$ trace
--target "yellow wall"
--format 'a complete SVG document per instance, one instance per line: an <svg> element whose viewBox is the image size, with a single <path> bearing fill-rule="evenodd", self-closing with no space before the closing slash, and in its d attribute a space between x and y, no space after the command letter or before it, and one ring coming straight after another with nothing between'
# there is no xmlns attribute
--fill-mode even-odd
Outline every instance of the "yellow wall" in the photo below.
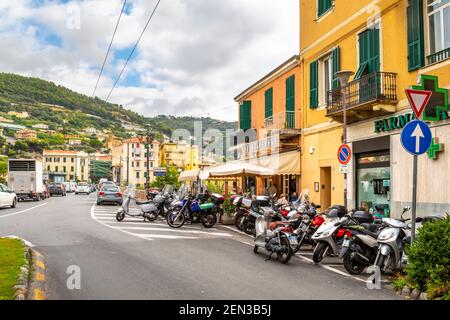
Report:
<svg viewBox="0 0 450 320"><path fill-rule="evenodd" d="M160 161L160 165L164 167L173 165L184 170L193 170L199 168L199 150L197 146L192 146L184 144L166 143L162 143L160 147L160 153L159 151ZM166 157L168 153L169 157Z"/></svg>

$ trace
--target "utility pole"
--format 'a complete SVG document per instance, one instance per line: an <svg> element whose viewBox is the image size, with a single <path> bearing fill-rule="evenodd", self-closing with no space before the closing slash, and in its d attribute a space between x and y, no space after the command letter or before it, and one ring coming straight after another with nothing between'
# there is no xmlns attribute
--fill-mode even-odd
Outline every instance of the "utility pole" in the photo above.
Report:
<svg viewBox="0 0 450 320"><path fill-rule="evenodd" d="M340 71L335 74L338 78L340 82L342 99L343 111L343 144L347 144L347 100L346 91L348 84L349 78L355 73L352 71ZM344 176L344 206L346 209L348 205L347 198L347 173L345 173Z"/></svg>
<svg viewBox="0 0 450 320"><path fill-rule="evenodd" d="M150 187L150 167L149 163L150 159L150 145L152 142L151 133L151 129L150 125L147 125L147 135L146 154L146 189L148 193L148 191Z"/></svg>

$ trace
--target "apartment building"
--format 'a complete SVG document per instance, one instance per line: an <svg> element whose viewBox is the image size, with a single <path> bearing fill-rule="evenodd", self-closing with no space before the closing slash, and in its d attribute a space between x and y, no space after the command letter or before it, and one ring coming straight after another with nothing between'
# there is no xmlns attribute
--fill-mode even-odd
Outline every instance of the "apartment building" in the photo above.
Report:
<svg viewBox="0 0 450 320"><path fill-rule="evenodd" d="M52 177L57 176L64 176L66 181L89 182L89 156L87 153L79 151L57 150L44 150L43 153L44 167L44 171L48 173L50 181L53 181Z"/></svg>

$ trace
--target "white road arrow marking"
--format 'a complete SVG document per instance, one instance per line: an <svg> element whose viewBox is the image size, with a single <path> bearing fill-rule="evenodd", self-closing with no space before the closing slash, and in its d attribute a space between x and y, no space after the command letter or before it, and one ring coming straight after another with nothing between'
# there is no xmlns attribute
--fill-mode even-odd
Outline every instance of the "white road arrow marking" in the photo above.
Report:
<svg viewBox="0 0 450 320"><path fill-rule="evenodd" d="M420 138L424 138L425 137L421 128L419 124L418 123L411 136L411 137L415 137L416 140L415 151L417 153L421 152L420 151Z"/></svg>

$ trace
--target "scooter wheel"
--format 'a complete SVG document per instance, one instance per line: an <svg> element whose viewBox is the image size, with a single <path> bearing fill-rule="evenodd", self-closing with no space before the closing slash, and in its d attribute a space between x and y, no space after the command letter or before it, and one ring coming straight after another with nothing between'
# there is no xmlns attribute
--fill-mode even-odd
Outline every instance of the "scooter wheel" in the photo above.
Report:
<svg viewBox="0 0 450 320"><path fill-rule="evenodd" d="M124 220L125 216L126 215L122 212L118 212L116 215L116 220L120 222Z"/></svg>
<svg viewBox="0 0 450 320"><path fill-rule="evenodd" d="M148 215L147 214L146 219L150 222L154 222L157 218L157 214L153 213Z"/></svg>
<svg viewBox="0 0 450 320"><path fill-rule="evenodd" d="M328 244L324 242L320 242L315 248L313 252L313 262L317 264L321 262L325 254L328 247Z"/></svg>
<svg viewBox="0 0 450 320"><path fill-rule="evenodd" d="M258 252L258 250L259 248L256 244L253 249L253 251L256 255Z"/></svg>

